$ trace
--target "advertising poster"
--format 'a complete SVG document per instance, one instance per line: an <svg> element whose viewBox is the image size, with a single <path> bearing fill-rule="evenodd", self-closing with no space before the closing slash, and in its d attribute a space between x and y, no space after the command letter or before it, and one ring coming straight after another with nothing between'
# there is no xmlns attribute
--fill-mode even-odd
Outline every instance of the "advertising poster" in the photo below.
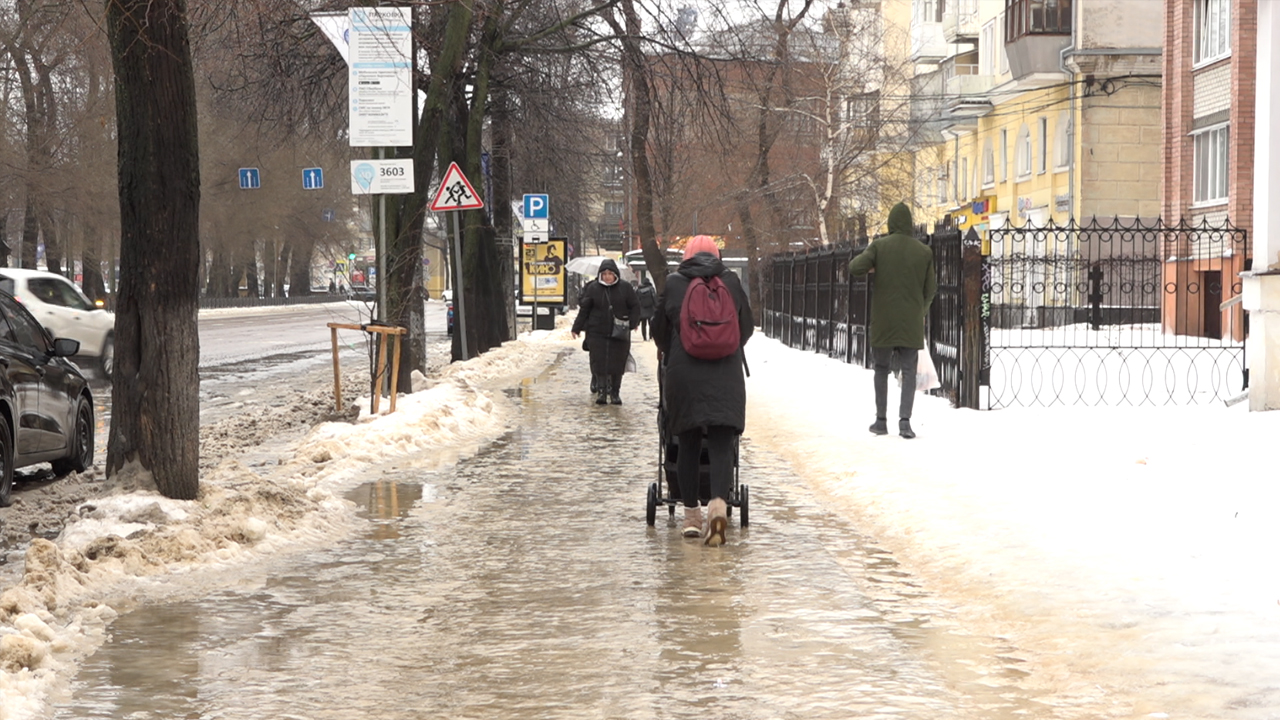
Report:
<svg viewBox="0 0 1280 720"><path fill-rule="evenodd" d="M521 281L521 303L565 303L565 277L566 239L559 238L537 243L522 242L521 247L520 275Z"/></svg>

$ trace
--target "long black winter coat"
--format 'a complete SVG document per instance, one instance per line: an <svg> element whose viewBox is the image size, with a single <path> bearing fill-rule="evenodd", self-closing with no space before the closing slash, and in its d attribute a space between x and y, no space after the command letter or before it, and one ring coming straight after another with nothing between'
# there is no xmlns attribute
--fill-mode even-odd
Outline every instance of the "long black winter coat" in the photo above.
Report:
<svg viewBox="0 0 1280 720"><path fill-rule="evenodd" d="M719 259L708 253L700 253L681 263L677 272L666 277L664 293L658 297L658 311L653 319L653 338L664 358L663 399L668 433L675 434L698 427L715 425L732 427L740 433L744 430L746 399L743 346L750 339L754 328L753 317L747 296L736 274L727 270ZM692 357L685 352L679 334L681 307L691 278L719 275L735 300L740 333L740 346L737 352L719 360L704 360Z"/></svg>
<svg viewBox="0 0 1280 720"><path fill-rule="evenodd" d="M578 314L572 328L573 333L587 332L587 346L590 352L592 374L622 375L625 370L626 361L630 353L630 339L618 340L610 338L613 317L627 321L632 330L640 323L640 306L635 290L629 283L620 280L609 286L597 281L587 284L579 301ZM600 268L616 270L616 264L606 260Z"/></svg>

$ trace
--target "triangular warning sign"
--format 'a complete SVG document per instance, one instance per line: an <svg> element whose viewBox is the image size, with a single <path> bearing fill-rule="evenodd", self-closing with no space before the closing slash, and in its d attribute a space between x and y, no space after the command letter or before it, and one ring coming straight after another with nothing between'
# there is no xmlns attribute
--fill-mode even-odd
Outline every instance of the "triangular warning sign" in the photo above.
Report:
<svg viewBox="0 0 1280 720"><path fill-rule="evenodd" d="M460 210L479 209L483 208L484 204L456 162L452 162L449 167L430 206L430 210L436 212Z"/></svg>

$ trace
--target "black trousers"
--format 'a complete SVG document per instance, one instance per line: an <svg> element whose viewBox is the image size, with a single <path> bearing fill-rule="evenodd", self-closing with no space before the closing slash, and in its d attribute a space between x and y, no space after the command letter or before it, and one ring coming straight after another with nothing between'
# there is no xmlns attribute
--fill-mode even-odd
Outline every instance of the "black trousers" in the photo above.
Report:
<svg viewBox="0 0 1280 720"><path fill-rule="evenodd" d="M916 389L916 372L919 349L903 347L872 347L876 412L876 418L886 418L888 386L888 376L891 372L895 356L901 372L902 383L899 414L899 419L911 419Z"/></svg>
<svg viewBox="0 0 1280 720"><path fill-rule="evenodd" d="M710 487L710 499L719 498L727 501L732 483L734 458L733 454L736 429L726 426L711 426L706 429L706 439L709 461ZM678 434L679 452L677 459L677 476L681 498L685 507L699 507L700 461L703 433L702 428L695 428Z"/></svg>

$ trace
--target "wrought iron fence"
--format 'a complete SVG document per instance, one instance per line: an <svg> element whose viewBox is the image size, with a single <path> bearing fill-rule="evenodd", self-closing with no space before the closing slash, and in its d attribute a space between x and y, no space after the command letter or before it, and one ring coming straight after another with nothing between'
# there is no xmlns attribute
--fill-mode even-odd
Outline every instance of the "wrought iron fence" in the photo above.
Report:
<svg viewBox="0 0 1280 720"><path fill-rule="evenodd" d="M792 347L819 352L865 367L872 367L868 330L874 283L873 275L851 277L848 273L848 263L866 248L865 242L858 246L846 243L773 256L766 269L766 299L762 320L764 332ZM943 386L938 392L957 400L960 375L960 323L958 319L963 305L960 283L961 236L957 230L945 229L931 234L917 233L922 242L933 246L939 275L939 292L930 316L930 349Z"/></svg>
<svg viewBox="0 0 1280 720"><path fill-rule="evenodd" d="M933 249L939 288L928 323L929 348L943 386L939 391L959 406L985 409L1021 405L1141 405L1192 404L1230 400L1245 391L1248 382L1244 343L1248 321L1241 307L1239 273L1248 269L1246 232L1225 222L1219 225L1115 220L1077 225L991 229L985 242L972 229L963 235L949 227L916 235ZM765 333L799 349L818 351L869 368L868 322L874 280L848 277L847 264L862 248L846 244L774 256L766 267L767 295L762 319Z"/></svg>
<svg viewBox="0 0 1280 720"><path fill-rule="evenodd" d="M991 408L1015 405L1135 405L1192 404L1226 400L1244 391L1244 314L1238 302L1241 286L1237 275L1245 269L1245 231L1232 226L1118 219L1107 222L989 230L990 252L986 260L985 288L991 308L987 361Z"/></svg>

